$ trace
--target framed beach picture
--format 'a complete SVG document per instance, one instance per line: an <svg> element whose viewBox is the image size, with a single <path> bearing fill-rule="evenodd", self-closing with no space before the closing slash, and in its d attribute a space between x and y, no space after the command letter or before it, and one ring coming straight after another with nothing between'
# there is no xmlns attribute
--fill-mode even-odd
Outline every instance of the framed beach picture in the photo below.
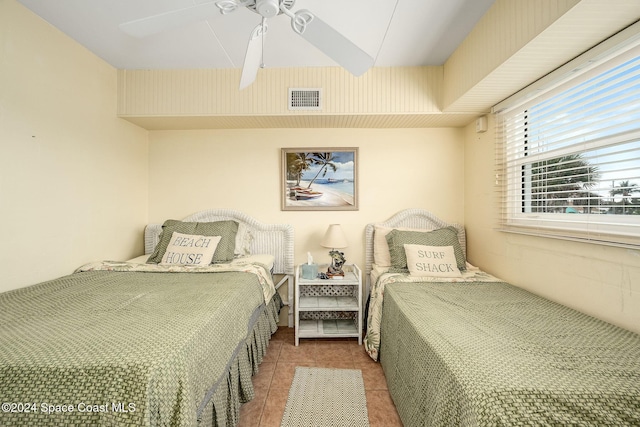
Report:
<svg viewBox="0 0 640 427"><path fill-rule="evenodd" d="M357 178L358 148L282 148L281 171L282 210L358 210L358 187Z"/></svg>

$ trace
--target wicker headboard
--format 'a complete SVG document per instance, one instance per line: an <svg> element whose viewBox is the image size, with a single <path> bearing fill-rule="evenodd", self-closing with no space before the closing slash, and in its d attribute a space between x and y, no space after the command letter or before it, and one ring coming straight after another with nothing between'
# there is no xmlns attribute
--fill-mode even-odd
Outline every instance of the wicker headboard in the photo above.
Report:
<svg viewBox="0 0 640 427"><path fill-rule="evenodd" d="M368 295L370 285L369 281L374 259L374 239L375 225L380 225L386 227L402 227L432 229L443 228L449 226L455 227L458 231L458 239L466 259L466 239L464 227L461 225L453 223L448 223L438 218L431 213L421 209L407 209L398 212L390 218L383 222L373 223L367 224L365 228L365 256L366 265L365 269L366 279L366 294Z"/></svg>
<svg viewBox="0 0 640 427"><path fill-rule="evenodd" d="M214 209L197 212L181 220L187 222L208 222L228 220L233 220L245 225L252 234L251 253L256 254L271 254L275 256L274 274L294 274L294 231L292 226L288 224L264 224L241 212L229 209ZM145 229L145 254L151 254L159 241L159 236L162 230L162 224L149 224Z"/></svg>

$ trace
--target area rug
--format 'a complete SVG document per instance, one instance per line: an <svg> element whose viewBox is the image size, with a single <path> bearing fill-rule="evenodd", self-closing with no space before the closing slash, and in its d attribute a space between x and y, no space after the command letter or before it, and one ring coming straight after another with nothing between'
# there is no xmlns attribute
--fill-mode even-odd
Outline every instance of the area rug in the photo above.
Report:
<svg viewBox="0 0 640 427"><path fill-rule="evenodd" d="M287 402L280 427L338 427L342 426L349 427L369 426L364 385L361 370L297 367L292 385L290 389Z"/></svg>

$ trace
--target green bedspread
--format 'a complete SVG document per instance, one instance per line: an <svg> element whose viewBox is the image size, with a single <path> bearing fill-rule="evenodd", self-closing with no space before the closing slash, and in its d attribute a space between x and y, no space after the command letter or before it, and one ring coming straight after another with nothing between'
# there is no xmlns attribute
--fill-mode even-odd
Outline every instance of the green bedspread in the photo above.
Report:
<svg viewBox="0 0 640 427"><path fill-rule="evenodd" d="M101 266L111 271L102 271L95 264L91 269L37 285L0 294L0 394L3 404L0 414L0 425L117 425L155 425L194 426L204 407L210 404L215 385L226 381L229 364L252 331L252 327L265 308L264 277L269 277L267 287L274 288L267 271L261 277L241 271L193 272L128 272L126 266Z"/></svg>
<svg viewBox="0 0 640 427"><path fill-rule="evenodd" d="M397 281L386 285L382 314L380 356L390 391L405 426L444 425L488 426L507 425L577 425L586 426L619 425L640 426L640 336L502 282L484 283L405 283Z"/></svg>

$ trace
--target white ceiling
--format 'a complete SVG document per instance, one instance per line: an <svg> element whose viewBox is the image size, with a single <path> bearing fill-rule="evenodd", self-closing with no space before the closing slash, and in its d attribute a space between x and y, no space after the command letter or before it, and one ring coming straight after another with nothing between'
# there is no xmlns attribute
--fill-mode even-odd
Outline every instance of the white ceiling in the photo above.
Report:
<svg viewBox="0 0 640 427"><path fill-rule="evenodd" d="M262 20L259 15L245 8L228 15L215 14L206 20L171 29L159 34L140 39L124 34L119 28L119 24L141 18L206 2L211 0L17 0L22 4L115 67L125 69L241 68L250 32ZM495 0L396 0L351 0L297 0L291 10L308 9L348 38L375 59L375 67L442 65ZM281 14L268 20L269 30L265 41L264 60L266 67L308 67L336 65L333 61L292 31L289 18Z"/></svg>

